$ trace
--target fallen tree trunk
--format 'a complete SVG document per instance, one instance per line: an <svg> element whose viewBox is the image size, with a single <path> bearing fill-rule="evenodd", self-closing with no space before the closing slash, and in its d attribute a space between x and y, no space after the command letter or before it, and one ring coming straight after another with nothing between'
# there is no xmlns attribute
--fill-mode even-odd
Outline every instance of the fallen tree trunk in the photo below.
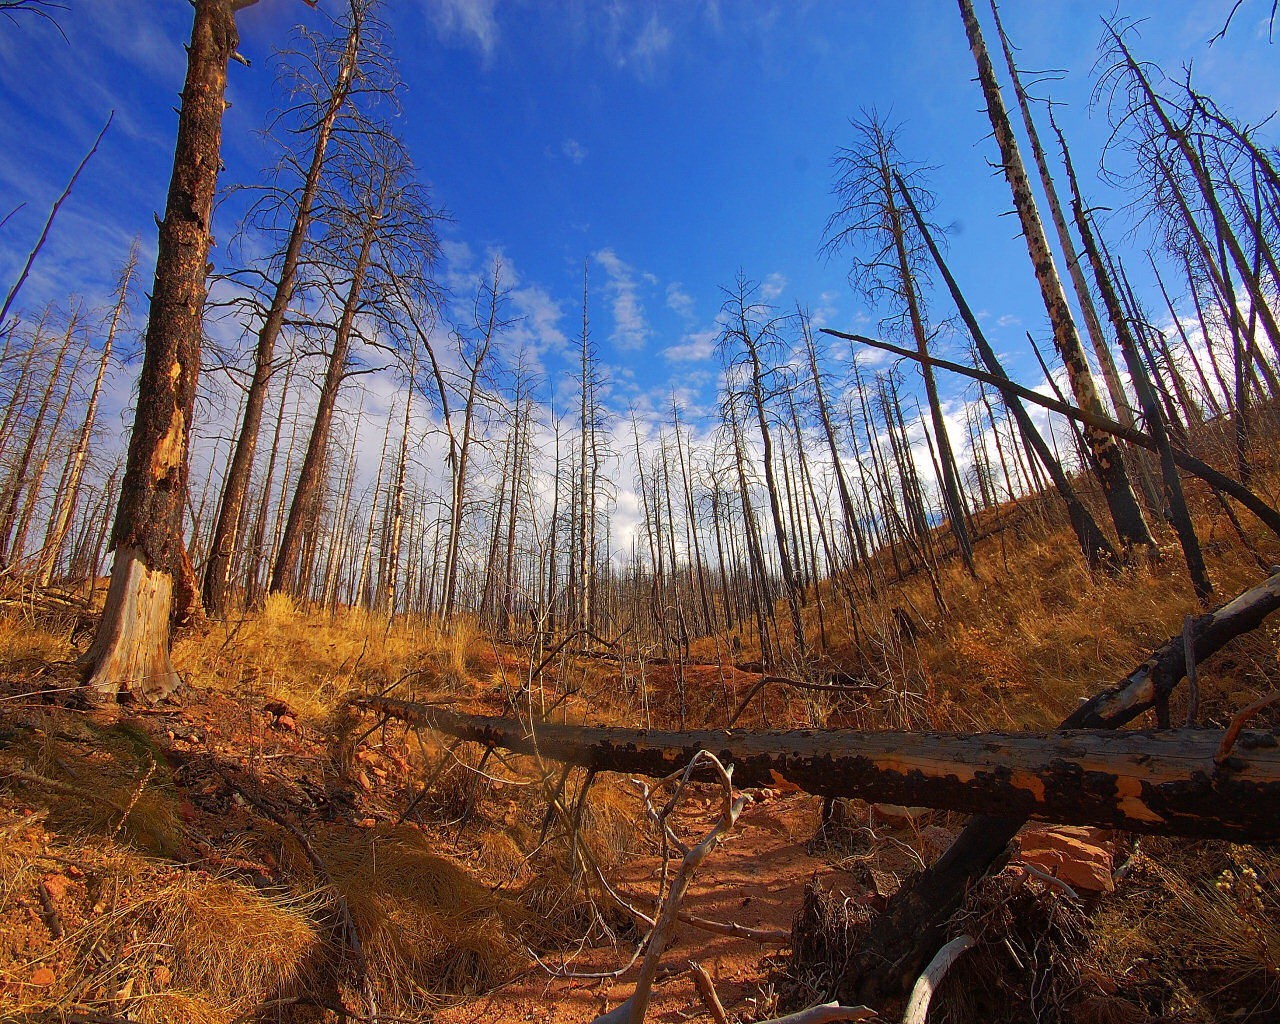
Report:
<svg viewBox="0 0 1280 1024"><path fill-rule="evenodd" d="M687 765L700 750L734 765L735 785L770 786L782 778L810 793L981 813L998 810L1065 823L1113 827L1135 832L1265 843L1280 838L1280 746L1270 735L1225 766L1213 760L1224 734L1218 729L1141 732L1079 731L1066 734L975 734L830 731L729 732L721 731L676 732L541 724L533 728L517 719L461 714L435 706L377 697L355 701L356 706L469 741L601 771L662 778Z"/></svg>
<svg viewBox="0 0 1280 1024"><path fill-rule="evenodd" d="M842 997L863 999L877 1005L904 997L926 963L943 943L945 925L973 883L1002 862L1010 842L1026 822L1028 817L1009 807L1000 815L983 814L972 819L936 864L908 879L872 923L866 940L837 986ZM1161 708L1186 673L1188 645L1195 663L1201 663L1236 637L1249 633L1280 607L1280 577L1279 573L1192 622L1188 640L1182 633L1171 638L1116 685L1090 698L1061 723L1060 729L1118 729L1149 710Z"/></svg>

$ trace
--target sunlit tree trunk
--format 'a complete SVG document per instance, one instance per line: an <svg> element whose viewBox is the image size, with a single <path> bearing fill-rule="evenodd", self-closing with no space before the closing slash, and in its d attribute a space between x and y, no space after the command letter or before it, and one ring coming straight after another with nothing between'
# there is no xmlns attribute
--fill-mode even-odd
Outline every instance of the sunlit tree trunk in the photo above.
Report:
<svg viewBox="0 0 1280 1024"><path fill-rule="evenodd" d="M170 618L175 574L183 557L182 514L187 488L189 434L199 369L212 210L218 171L228 63L237 45L235 10L246 5L242 0L196 0L170 188L162 221L135 418L112 538L115 556L105 608L92 646L85 659L88 687L98 695L162 696L177 690L181 681L170 662Z"/></svg>

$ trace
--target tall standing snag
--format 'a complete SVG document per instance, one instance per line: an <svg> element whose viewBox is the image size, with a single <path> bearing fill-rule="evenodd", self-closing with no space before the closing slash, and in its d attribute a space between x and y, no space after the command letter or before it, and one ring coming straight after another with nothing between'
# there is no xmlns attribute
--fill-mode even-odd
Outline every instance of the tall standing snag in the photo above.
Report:
<svg viewBox="0 0 1280 1024"><path fill-rule="evenodd" d="M253 375L248 389L240 430L226 476L203 582L203 596L210 614L220 616L225 612L230 573L238 537L243 533L242 524L256 447L271 379L275 366L275 346L284 326L288 307L297 287L299 267L312 220L331 137L356 81L364 45L362 38L369 0L351 0L346 31L327 94L313 99L307 96L303 105L307 115L319 114L310 134L310 158L296 203L277 280L256 339ZM313 65L318 78L330 70L323 64L339 47L335 40L317 42Z"/></svg>
<svg viewBox="0 0 1280 1024"><path fill-rule="evenodd" d="M112 575L102 619L85 662L87 686L98 695L163 696L175 690L181 682L170 661L170 622L175 576L185 555L181 520L187 490L189 433L199 368L213 199L217 180L228 65L238 41L234 14L255 0L196 0L173 168L164 218L159 227L158 256L134 423L111 541L115 551Z"/></svg>
<svg viewBox="0 0 1280 1024"><path fill-rule="evenodd" d="M1061 356L1079 406L1087 412L1105 415L1054 261L1012 127L971 0L958 0L959 6L1006 177L1053 332L1055 345ZM1103 431L1087 426L1084 433L1123 549L1136 545L1151 546L1155 544L1137 501L1114 439Z"/></svg>

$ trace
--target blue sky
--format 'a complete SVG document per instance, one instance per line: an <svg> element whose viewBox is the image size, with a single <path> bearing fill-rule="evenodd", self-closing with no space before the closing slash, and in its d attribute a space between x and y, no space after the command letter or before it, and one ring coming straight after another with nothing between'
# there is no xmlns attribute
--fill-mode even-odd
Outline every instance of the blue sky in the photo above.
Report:
<svg viewBox="0 0 1280 1024"><path fill-rule="evenodd" d="M612 384L611 402L659 405L676 386L696 405L709 400L717 365L707 353L725 286L741 268L786 306L801 301L833 327L865 326L866 305L848 289L844 267L818 255L823 226L831 211L832 153L850 138L848 118L875 106L903 122L902 153L934 167L938 222L950 225L953 268L1016 370L1031 378L1022 331L1043 335L1043 310L1008 208L1008 186L987 165L994 152L959 17L951 0L791 2L536 2L529 0L394 0L386 13L407 88L401 125L423 174L454 220L443 229L448 262L440 277L460 285L490 250L501 250L517 278L516 305L554 380L558 346L577 332L583 260L589 261L593 333ZM0 214L27 203L0 231L0 280L10 281L53 197L112 107L118 120L62 217L24 297L28 305L74 293L99 300L135 232L144 243L144 282L154 262L154 212L163 208L191 8L182 0L68 0L63 38L33 19L0 26ZM1180 63L1194 59L1199 83L1238 115L1257 120L1280 99L1280 45L1267 45L1264 0L1246 0L1225 40L1206 46L1231 7L1229 0L1120 0L1119 14L1144 20L1136 49L1174 74ZM1008 0L1003 17L1027 68L1063 67L1069 74L1051 88L1095 197L1115 202L1093 173L1108 127L1088 106L1091 70L1106 4L1072 0ZM257 135L272 105L271 49L286 42L292 24L318 20L299 0L264 0L241 16L242 50L254 67L232 66L223 185L250 181L272 159ZM232 203L215 224L224 241L235 227Z"/></svg>

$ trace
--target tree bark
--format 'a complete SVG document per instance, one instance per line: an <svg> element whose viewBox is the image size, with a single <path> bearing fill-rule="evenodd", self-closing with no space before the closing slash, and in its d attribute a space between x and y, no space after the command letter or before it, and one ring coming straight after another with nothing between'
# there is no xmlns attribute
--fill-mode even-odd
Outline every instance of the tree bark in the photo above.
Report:
<svg viewBox="0 0 1280 1024"><path fill-rule="evenodd" d="M169 659L171 605L174 575L183 556L182 513L187 491L189 433L199 368L212 209L218 173L227 65L238 44L232 0L196 0L171 182L159 235L158 253L136 411L112 539L115 557L106 606L93 644L85 659L88 688L98 695L160 696L173 692L182 684Z"/></svg>
<svg viewBox="0 0 1280 1024"><path fill-rule="evenodd" d="M994 71L971 0L958 0L1003 166L1053 332L1054 342L1061 356L1079 407L1089 412L1105 415L1054 261ZM1106 432L1087 426L1085 434L1122 547L1127 550L1134 545L1154 547L1154 541L1136 499L1114 438Z"/></svg>

